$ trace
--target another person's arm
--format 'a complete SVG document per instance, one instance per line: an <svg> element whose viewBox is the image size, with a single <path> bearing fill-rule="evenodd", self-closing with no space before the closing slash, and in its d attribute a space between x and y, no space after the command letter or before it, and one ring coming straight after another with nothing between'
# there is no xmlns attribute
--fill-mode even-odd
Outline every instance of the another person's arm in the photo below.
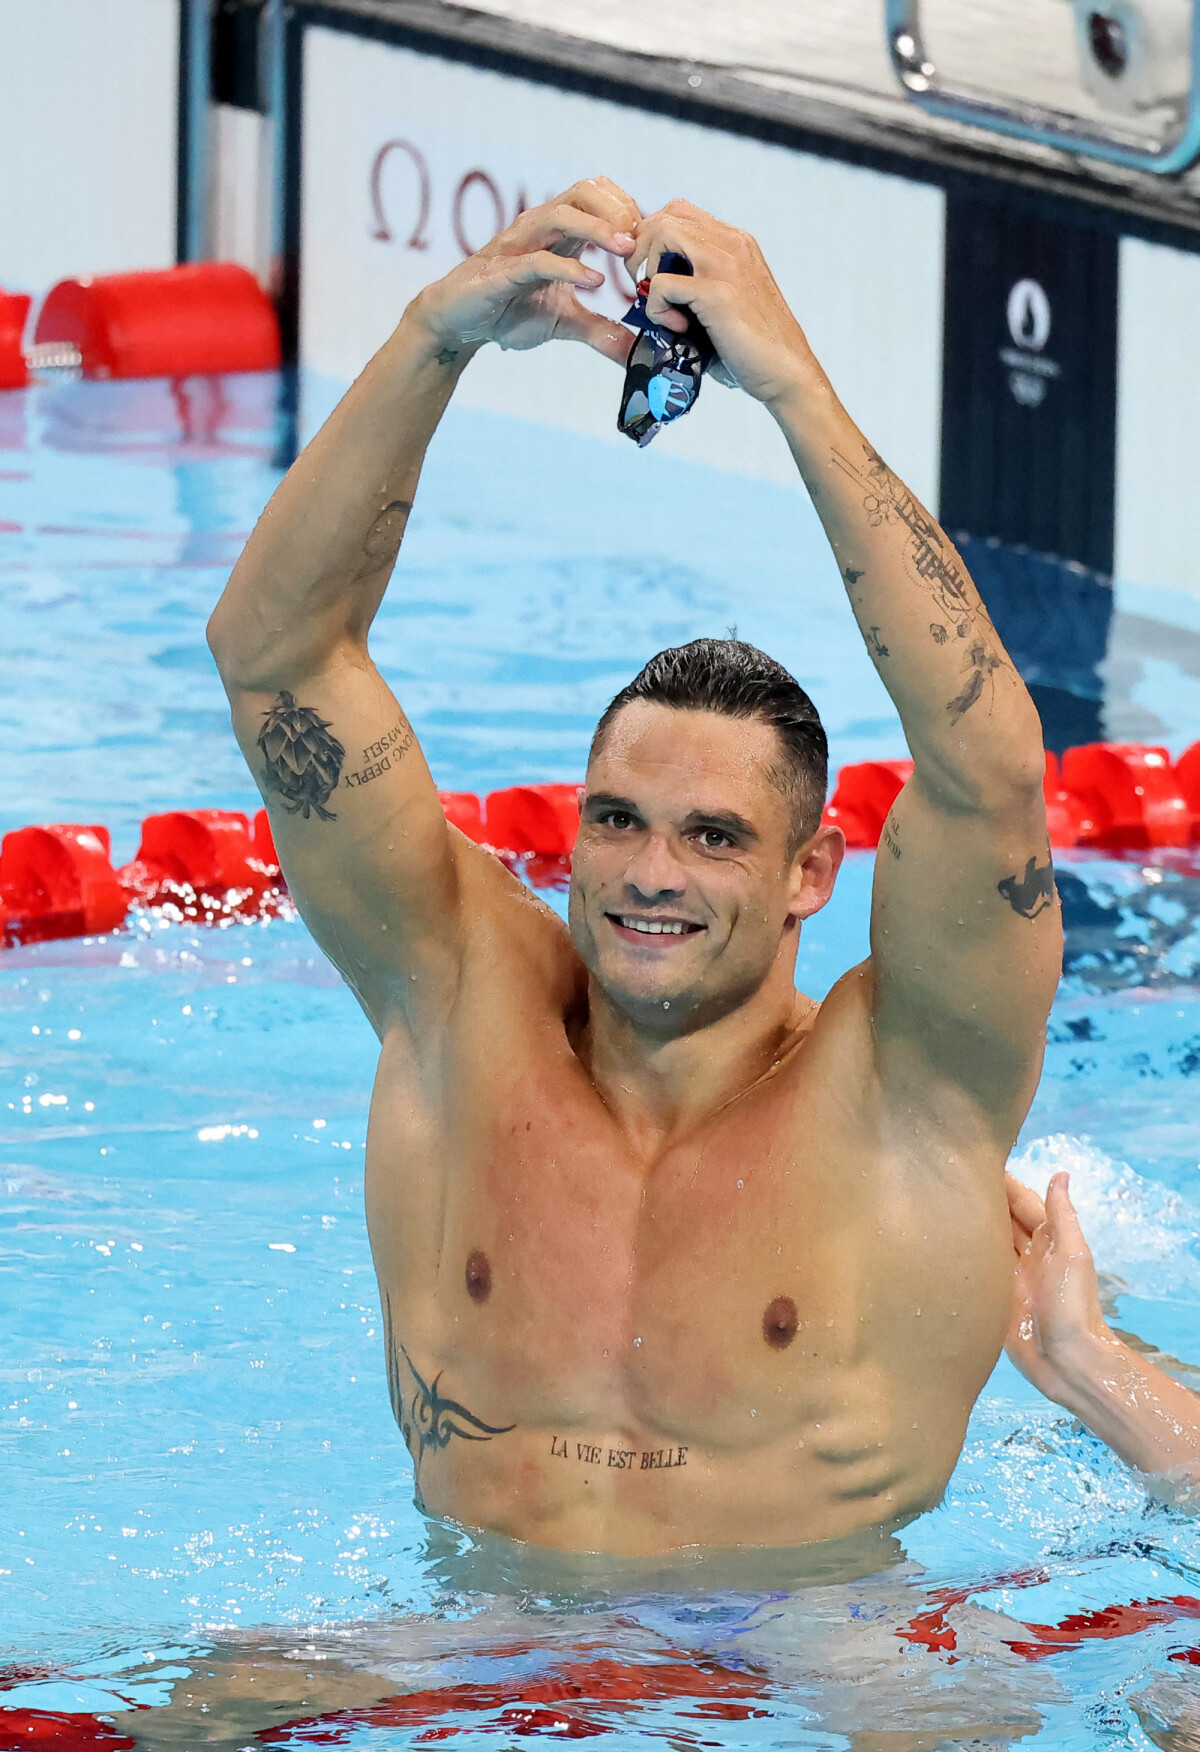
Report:
<svg viewBox="0 0 1200 1752"><path fill-rule="evenodd" d="M1010 1359L1043 1394L1069 1411L1129 1465L1149 1475L1171 1474L1174 1483L1200 1485L1200 1399L1124 1342L1104 1319L1092 1256L1069 1196L1069 1175L1060 1172L1050 1180L1045 1202L1030 1188L1009 1174L1007 1184L1016 1260L1013 1312L1006 1348Z"/></svg>
<svg viewBox="0 0 1200 1752"><path fill-rule="evenodd" d="M582 307L575 289L594 289L602 277L576 259L588 244L625 257L632 252L637 206L607 178L579 183L557 201L524 213L511 228L413 300L398 327L293 466L262 514L209 624L209 639L231 702L235 731L266 801L287 883L318 940L352 985L375 1026L452 985L464 867L483 857L449 829L413 729L369 656L367 638L397 557L429 442L466 364L484 341L525 349L552 338L579 339L621 363L629 350L628 332Z"/></svg>
<svg viewBox="0 0 1200 1752"><path fill-rule="evenodd" d="M940 1073L970 1092L1007 1149L1037 1082L1045 1022L1061 965L1061 936L1043 803L1044 755L1038 714L950 540L854 424L814 356L753 238L678 200L639 226L638 251L652 274L664 251L679 251L693 264L694 276L654 275L647 309L655 318L681 328L680 306L690 307L709 331L727 374L770 410L784 433L828 536L869 654L899 711L916 770L889 816L877 857L872 925L876 1039L888 1079L906 1089Z"/></svg>

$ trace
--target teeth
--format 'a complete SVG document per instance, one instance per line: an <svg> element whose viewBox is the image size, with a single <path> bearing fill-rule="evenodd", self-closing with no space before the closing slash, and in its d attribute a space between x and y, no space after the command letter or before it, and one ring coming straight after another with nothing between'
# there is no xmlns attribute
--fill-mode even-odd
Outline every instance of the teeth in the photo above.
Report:
<svg viewBox="0 0 1200 1752"><path fill-rule="evenodd" d="M640 918L623 916L619 919L623 927L645 934L664 934L683 935L685 928L683 922L671 922L641 919Z"/></svg>

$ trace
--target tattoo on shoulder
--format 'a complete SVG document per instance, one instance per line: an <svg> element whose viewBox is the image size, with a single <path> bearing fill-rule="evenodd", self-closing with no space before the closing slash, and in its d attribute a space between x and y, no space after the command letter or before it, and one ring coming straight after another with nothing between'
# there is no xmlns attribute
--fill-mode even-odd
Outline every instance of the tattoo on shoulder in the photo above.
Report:
<svg viewBox="0 0 1200 1752"><path fill-rule="evenodd" d="M1052 860L1047 852L1047 862L1039 866L1035 854L1027 862L1023 875L1016 873L1001 880L997 886L999 893L1018 915L1032 920L1053 903L1055 891Z"/></svg>
<svg viewBox="0 0 1200 1752"><path fill-rule="evenodd" d="M342 782L348 788L357 788L370 782L397 765L412 746L415 739L407 720L403 716L383 737L362 749L363 766L360 770L348 772Z"/></svg>
<svg viewBox="0 0 1200 1752"><path fill-rule="evenodd" d="M428 1453L444 1450L455 1437L468 1441L483 1442L512 1431L517 1425L492 1426L477 1417L459 1402L440 1392L441 1371L430 1383L423 1379L405 1348L395 1335L390 1296L385 1294L384 1305L387 1382L392 1411L413 1459L418 1484L422 1461Z"/></svg>
<svg viewBox="0 0 1200 1752"><path fill-rule="evenodd" d="M280 796L289 813L302 813L306 820L314 813L322 821L335 821L336 815L325 807L338 785L346 750L330 732L330 725L311 707L299 705L291 693L283 690L266 714L256 742L265 762L264 787Z"/></svg>
<svg viewBox="0 0 1200 1752"><path fill-rule="evenodd" d="M354 576L357 582L395 565L413 502L406 500L397 500L386 505L373 522L363 542L362 557Z"/></svg>
<svg viewBox="0 0 1200 1752"><path fill-rule="evenodd" d="M964 685L946 707L954 724L978 702L1005 660L995 649L994 631L985 608L971 584L951 541L871 446L864 445L865 462L859 464L835 449L832 459L863 491L863 506L869 528L893 525L907 532L905 551L907 565L914 582L931 596L935 607L955 626L959 637L971 636ZM949 639L945 624L935 622L930 625L931 636L941 645Z"/></svg>

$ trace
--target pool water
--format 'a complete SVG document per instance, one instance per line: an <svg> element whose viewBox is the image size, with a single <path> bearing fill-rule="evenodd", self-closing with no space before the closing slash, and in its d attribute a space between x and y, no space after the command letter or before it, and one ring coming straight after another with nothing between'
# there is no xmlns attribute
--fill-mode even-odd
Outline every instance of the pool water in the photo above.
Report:
<svg viewBox="0 0 1200 1752"><path fill-rule="evenodd" d="M443 1738L608 1735L720 1747L1200 1745L1200 1525L1166 1506L1002 1360L978 1406L944 1504L900 1534L895 1564L881 1574L798 1589L794 1558L716 1555L640 1565L558 1560L426 1522L412 1506L410 1462L388 1410L376 1293L362 1213L362 1163L375 1038L298 919L202 930L145 916L108 938L20 947L0 955L0 1706L0 1752L31 1743L30 1710L79 1729L46 1745L152 1744L159 1707L238 1649L320 1674L369 1668L400 1700L262 1739L277 1715L249 1712L177 1744L343 1744L382 1752ZM374 647L447 789L579 776L592 723L612 693L654 649L732 627L788 662L822 707L836 762L903 753L897 719L860 646L813 516L799 495L621 447L452 409L435 447ZM107 822L118 862L133 856L141 817L163 807L255 805L202 636L205 619L289 447L290 387L268 376L175 385L58 384L0 397L0 556L5 614L0 705L6 752L0 830L49 819ZM1017 1169L1036 1184L1067 1166L1119 1324L1183 1361L1200 1360L1200 866L1178 855L1151 863L1073 857L1062 864L1068 954L1041 1088L1017 1151ZM857 855L802 944L800 984L818 996L865 950L871 858ZM1176 745L1196 733L1187 678L1177 688ZM331 395L320 383L303 386L309 424Z"/></svg>

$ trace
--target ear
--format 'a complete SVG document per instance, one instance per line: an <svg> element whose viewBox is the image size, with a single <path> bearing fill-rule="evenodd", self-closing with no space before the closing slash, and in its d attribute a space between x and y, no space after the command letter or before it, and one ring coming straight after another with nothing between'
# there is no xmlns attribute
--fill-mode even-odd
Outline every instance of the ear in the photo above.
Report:
<svg viewBox="0 0 1200 1752"><path fill-rule="evenodd" d="M821 910L830 900L846 849L845 834L841 828L833 825L824 825L797 851L791 867L792 894L789 906L789 915L798 921L806 919Z"/></svg>

